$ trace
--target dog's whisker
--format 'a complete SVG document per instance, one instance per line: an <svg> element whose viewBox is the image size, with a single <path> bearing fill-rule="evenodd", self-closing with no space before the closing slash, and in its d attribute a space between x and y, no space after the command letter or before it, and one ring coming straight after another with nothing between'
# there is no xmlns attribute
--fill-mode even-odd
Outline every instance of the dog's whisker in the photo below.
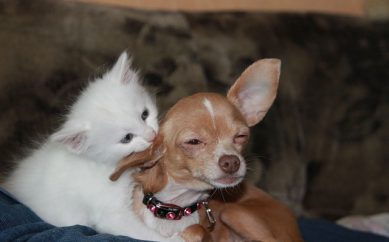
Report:
<svg viewBox="0 0 389 242"><path fill-rule="evenodd" d="M227 202L223 194L223 190L220 190L220 193L222 197L222 200L225 202ZM223 187L223 189L224 189L224 188Z"/></svg>
<svg viewBox="0 0 389 242"><path fill-rule="evenodd" d="M209 198L212 198L216 193L218 189L214 189L210 195Z"/></svg>
<svg viewBox="0 0 389 242"><path fill-rule="evenodd" d="M246 170L250 171L255 169L252 167L247 166L246 169Z"/></svg>
<svg viewBox="0 0 389 242"><path fill-rule="evenodd" d="M231 194L230 189L231 188L224 188L225 193L226 195L230 195Z"/></svg>
<svg viewBox="0 0 389 242"><path fill-rule="evenodd" d="M240 186L234 186L233 188L232 186L232 191L230 191L232 195L233 194L240 193Z"/></svg>

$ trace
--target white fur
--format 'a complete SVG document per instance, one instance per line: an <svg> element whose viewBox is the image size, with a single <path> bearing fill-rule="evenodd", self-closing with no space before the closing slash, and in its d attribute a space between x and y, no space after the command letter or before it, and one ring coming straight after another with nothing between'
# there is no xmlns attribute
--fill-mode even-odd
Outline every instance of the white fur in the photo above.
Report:
<svg viewBox="0 0 389 242"><path fill-rule="evenodd" d="M211 117L212 123L214 128L216 129L215 119L215 115L212 104L206 97L203 102L204 105L209 113Z"/></svg>
<svg viewBox="0 0 389 242"><path fill-rule="evenodd" d="M87 87L73 106L63 126L55 133L38 149L25 159L20 161L18 166L2 186L35 212L44 220L57 226L65 226L79 224L93 227L99 232L130 236L136 238L161 241L167 241L160 234L146 227L132 211L132 195L134 183L128 171L116 183L109 180L110 174L114 171L118 161L132 152L141 151L147 148L158 130L157 110L152 99L146 91L138 82L138 75L131 69L127 54L123 53L112 69L101 78L96 80ZM119 141L128 133L134 134L133 140L125 145ZM141 115L146 107L150 114L146 121L142 120Z"/></svg>

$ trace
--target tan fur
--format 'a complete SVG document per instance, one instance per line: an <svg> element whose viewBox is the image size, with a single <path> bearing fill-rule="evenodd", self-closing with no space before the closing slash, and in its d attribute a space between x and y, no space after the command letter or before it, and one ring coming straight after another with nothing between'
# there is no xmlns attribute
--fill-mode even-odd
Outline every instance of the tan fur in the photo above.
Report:
<svg viewBox="0 0 389 242"><path fill-rule="evenodd" d="M209 242L213 241L212 238L206 229L202 226L198 224L194 224L186 228L181 234L182 238L187 242Z"/></svg>
<svg viewBox="0 0 389 242"><path fill-rule="evenodd" d="M143 195L143 190L142 186L138 185L134 188L133 195L133 202L132 207L134 210L137 216L139 216L139 218L142 218L142 213L144 205L142 201L143 199L144 193Z"/></svg>
<svg viewBox="0 0 389 242"><path fill-rule="evenodd" d="M249 134L249 126L253 126L262 119L274 100L278 84L280 64L278 60L270 59L256 62L246 70L229 91L227 97L213 93L200 93L181 99L169 110L161 124L159 137L149 149L136 155L129 157L120 163L116 172L112 175L112 179L116 179L128 168L139 166L145 167L134 177L140 185L134 191L134 209L140 209L143 192L151 192L156 193L162 191L171 179L185 189L205 192L215 187L207 176L210 169L214 172L221 172L218 162L223 154L239 156L247 141ZM244 183L240 187L240 193L230 193L227 204L216 198L210 200L210 205L215 211L218 221L216 227L211 236L201 225L191 225L180 234L187 242L198 241L232 241L236 239L256 240L266 242L301 242L295 219L288 209L265 193L254 187ZM198 139L203 141L195 145L189 145L188 140ZM208 225L203 217L202 222L204 226ZM246 162L241 158L240 163ZM222 176L226 175L221 171Z"/></svg>
<svg viewBox="0 0 389 242"><path fill-rule="evenodd" d="M142 171L138 174L135 175L135 180L141 184L142 184L143 193L155 193L163 189L166 185L168 179L167 176L166 169L163 161L161 159L156 165L149 169Z"/></svg>
<svg viewBox="0 0 389 242"><path fill-rule="evenodd" d="M217 145L217 140L223 140L234 136L238 129L248 130L245 121L240 113L224 96L213 93L199 93L183 99L178 102L170 109L161 125L161 133L165 137L166 153L164 157L168 173L178 181L182 183L186 183L190 186L210 188L209 185L198 179L194 179L191 173L194 171L206 169L209 162L215 160L214 155L215 146ZM205 146L205 151L200 153L196 151L186 150L181 146L183 142L182 139L186 137L185 132L189 130L194 130L201 135L203 139L207 139L211 141ZM215 116L216 130L212 124L212 120L204 106L202 101L206 98L216 105L215 112ZM240 151L243 146L236 146L235 148ZM177 150L177 146L182 148Z"/></svg>
<svg viewBox="0 0 389 242"><path fill-rule="evenodd" d="M257 104L260 108L259 112L252 114L245 114L247 122L250 127L256 124L262 120L271 106L277 94L279 75L280 77L280 60L276 59L263 59L265 60L260 60L251 65L246 69L235 83L230 89L227 96L234 105L238 107L242 106L244 101L242 97L239 93L242 89L247 88L249 89L259 85L257 84L259 83L269 89L264 94L263 98L263 102ZM257 81L261 78L260 82Z"/></svg>
<svg viewBox="0 0 389 242"><path fill-rule="evenodd" d="M144 151L132 154L126 157L119 162L117 167L115 171L110 175L110 180L115 181L128 169L138 167L145 169L154 166L158 160L162 157L165 151L163 144L163 136L159 133L153 142L153 143L149 148Z"/></svg>
<svg viewBox="0 0 389 242"><path fill-rule="evenodd" d="M302 238L299 232L296 220L291 211L284 205L279 202L263 191L247 183L242 183L239 187L224 191L222 196L220 193L208 202L213 211L217 221L215 228L212 233L212 237L215 242L250 241L275 242L303 242ZM202 223L205 227L208 222L205 216L202 216Z"/></svg>

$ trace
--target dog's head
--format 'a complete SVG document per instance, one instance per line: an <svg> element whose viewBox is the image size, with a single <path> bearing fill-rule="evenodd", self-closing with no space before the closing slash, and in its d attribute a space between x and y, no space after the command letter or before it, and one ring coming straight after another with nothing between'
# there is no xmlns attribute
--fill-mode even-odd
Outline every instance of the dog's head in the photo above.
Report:
<svg viewBox="0 0 389 242"><path fill-rule="evenodd" d="M228 92L227 97L213 93L199 93L182 99L169 110L161 126L161 133L165 138L164 143L166 147L166 166L172 168L167 170L173 178L189 184L191 188L205 189L215 187L220 188L233 186L241 182L246 172L246 164L241 152L249 138L249 127L255 125L263 118L273 102L276 95L280 70L280 61L272 59L265 59L255 63L245 70Z"/></svg>
<svg viewBox="0 0 389 242"><path fill-rule="evenodd" d="M221 188L233 186L241 182L246 172L246 163L241 153L250 136L249 127L253 126L262 120L275 99L277 90L280 71L280 61L275 59L264 59L256 62L246 69L230 89L226 97L215 93L200 93L181 99L169 110L160 126L160 136L164 140L150 149L163 151L160 162L151 169L144 170L138 177L144 186L152 181L158 185L149 187L154 192L165 185L168 176L191 189L204 190L215 188ZM154 158L149 157L143 160L155 160L156 152L149 152ZM123 163L133 164L134 160L130 159Z"/></svg>

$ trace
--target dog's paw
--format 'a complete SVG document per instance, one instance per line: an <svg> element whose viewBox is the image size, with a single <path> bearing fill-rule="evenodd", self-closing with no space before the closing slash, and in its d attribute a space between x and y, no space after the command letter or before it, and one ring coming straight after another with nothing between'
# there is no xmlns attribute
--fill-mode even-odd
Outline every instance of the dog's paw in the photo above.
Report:
<svg viewBox="0 0 389 242"><path fill-rule="evenodd" d="M195 224L188 227L181 233L181 237L183 238L185 242L212 242L212 238L209 232L202 226L198 224Z"/></svg>

